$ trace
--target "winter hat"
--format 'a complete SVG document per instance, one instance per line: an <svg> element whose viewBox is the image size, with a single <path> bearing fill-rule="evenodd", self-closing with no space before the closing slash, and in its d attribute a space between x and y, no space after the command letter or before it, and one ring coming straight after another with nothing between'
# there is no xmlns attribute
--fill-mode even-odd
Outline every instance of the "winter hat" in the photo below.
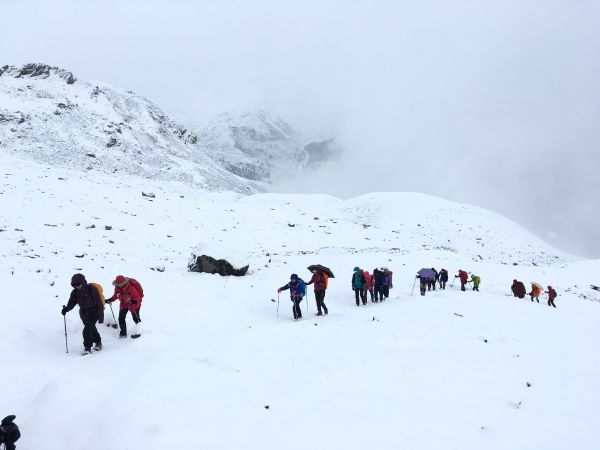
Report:
<svg viewBox="0 0 600 450"><path fill-rule="evenodd" d="M291 273L290 280L294 281L297 280L298 280L298 275L294 273L292 275Z"/></svg>
<svg viewBox="0 0 600 450"><path fill-rule="evenodd" d="M547 286L548 289L552 289L552 286L548 285L550 286Z"/></svg>
<svg viewBox="0 0 600 450"><path fill-rule="evenodd" d="M84 274L78 273L72 276L71 282L71 286L74 287L83 284L87 284Z"/></svg>
<svg viewBox="0 0 600 450"><path fill-rule="evenodd" d="M353 271L355 272L359 272L360 270L361 269L357 266L355 267L354 267Z"/></svg>
<svg viewBox="0 0 600 450"><path fill-rule="evenodd" d="M513 283L517 283L517 280L515 279L514 278Z"/></svg>
<svg viewBox="0 0 600 450"><path fill-rule="evenodd" d="M113 282L112 281L113 286L117 286L119 287L123 286L126 282L127 281L125 277L122 275L118 275Z"/></svg>

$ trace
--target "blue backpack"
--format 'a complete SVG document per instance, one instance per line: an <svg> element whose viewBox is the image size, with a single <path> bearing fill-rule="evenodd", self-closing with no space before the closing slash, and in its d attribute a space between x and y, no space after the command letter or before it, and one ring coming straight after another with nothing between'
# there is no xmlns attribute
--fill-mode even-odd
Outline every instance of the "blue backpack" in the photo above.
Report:
<svg viewBox="0 0 600 450"><path fill-rule="evenodd" d="M301 278L298 279L300 286L300 292L302 293L302 297L306 296L307 291L306 284Z"/></svg>

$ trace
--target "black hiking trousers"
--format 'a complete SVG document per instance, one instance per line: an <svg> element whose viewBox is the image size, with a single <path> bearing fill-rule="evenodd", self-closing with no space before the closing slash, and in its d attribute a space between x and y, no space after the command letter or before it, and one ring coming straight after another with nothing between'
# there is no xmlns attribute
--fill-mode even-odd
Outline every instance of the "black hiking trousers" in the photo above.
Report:
<svg viewBox="0 0 600 450"><path fill-rule="evenodd" d="M118 322L119 322L120 332L121 335L126 335L127 331L126 318L129 309L126 308L119 311ZM137 308L133 313L132 311L132 317L135 324L142 322L139 313L141 308Z"/></svg>
<svg viewBox="0 0 600 450"><path fill-rule="evenodd" d="M324 302L325 294L326 293L325 289L321 289L323 290L315 290L314 292L317 308L318 314L322 314L322 312L323 312L328 315L328 310Z"/></svg>
<svg viewBox="0 0 600 450"><path fill-rule="evenodd" d="M552 307L556 308L556 304L555 306L554 301L549 299L548 302L548 306L554 306Z"/></svg>
<svg viewBox="0 0 600 450"><path fill-rule="evenodd" d="M99 333L96 327L96 324L99 319L98 310L94 307L92 308L80 309L80 317L84 325L82 333L83 339L83 344L85 348L90 348L94 343L101 344L101 338Z"/></svg>
<svg viewBox="0 0 600 450"><path fill-rule="evenodd" d="M367 294L366 289L354 289L355 293L355 295L356 305L359 306L360 305L360 301L361 300L363 305L367 305ZM359 296L360 298L360 300L359 301Z"/></svg>
<svg viewBox="0 0 600 450"><path fill-rule="evenodd" d="M427 290L427 282L425 279L421 279L420 282L420 292L422 296L425 296L425 294Z"/></svg>
<svg viewBox="0 0 600 450"><path fill-rule="evenodd" d="M302 318L302 313L300 308L300 304L301 298L296 298L298 299L293 300L293 313L294 319L297 319Z"/></svg>

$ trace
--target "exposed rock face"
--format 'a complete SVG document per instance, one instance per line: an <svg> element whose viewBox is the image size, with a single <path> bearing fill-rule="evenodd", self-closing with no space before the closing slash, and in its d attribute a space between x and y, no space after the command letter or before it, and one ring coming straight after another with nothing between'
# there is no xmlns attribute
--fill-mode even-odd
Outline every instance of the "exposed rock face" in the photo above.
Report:
<svg viewBox="0 0 600 450"><path fill-rule="evenodd" d="M201 272L214 274L217 273L222 276L226 276L230 275L237 276L243 276L248 272L249 264L239 269L235 269L229 262L223 259L216 260L215 258L206 255L196 256L195 262L188 264L188 269L192 272Z"/></svg>
<svg viewBox="0 0 600 450"><path fill-rule="evenodd" d="M41 63L29 63L20 68L6 65L0 69L0 76L11 76L15 78L20 78L27 77L34 78L38 77L44 79L48 78L53 75L63 79L69 85L74 84L77 80L72 73L60 68Z"/></svg>

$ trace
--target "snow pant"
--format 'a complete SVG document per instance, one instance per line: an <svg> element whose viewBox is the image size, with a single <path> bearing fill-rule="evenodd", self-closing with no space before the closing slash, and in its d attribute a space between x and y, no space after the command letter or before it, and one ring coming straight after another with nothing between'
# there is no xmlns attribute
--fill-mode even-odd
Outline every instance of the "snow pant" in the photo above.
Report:
<svg viewBox="0 0 600 450"><path fill-rule="evenodd" d="M461 280L461 291L466 291L465 285L466 287L466 282L463 283Z"/></svg>
<svg viewBox="0 0 600 450"><path fill-rule="evenodd" d="M372 289L369 289L368 291L370 295L371 299L372 303L373 302L377 301L375 299L375 295L373 287Z"/></svg>
<svg viewBox="0 0 600 450"><path fill-rule="evenodd" d="M474 284L472 289L475 291L478 291L479 292L478 286L480 285L476 285Z"/></svg>
<svg viewBox="0 0 600 450"><path fill-rule="evenodd" d="M326 293L325 289L321 289L323 290L315 290L314 292L316 303L318 314L322 314L322 309L325 314L328 314L328 310L324 302L325 294Z"/></svg>
<svg viewBox="0 0 600 450"><path fill-rule="evenodd" d="M359 306L360 302L361 299L364 306L367 304L367 294L365 289L354 289L355 295L356 305ZM360 301L359 299L360 296Z"/></svg>
<svg viewBox="0 0 600 450"><path fill-rule="evenodd" d="M446 290L445 289L446 285L446 281L440 281L439 283L440 289Z"/></svg>
<svg viewBox="0 0 600 450"><path fill-rule="evenodd" d="M375 299L376 303L378 300L382 302L384 297L383 286L382 286L377 287L376 285L375 290Z"/></svg>
<svg viewBox="0 0 600 450"><path fill-rule="evenodd" d="M118 319L120 330L120 335L125 336L127 335L126 316L130 309L126 308L120 310L119 314ZM141 322L141 319L139 313L141 306L136 309L132 310L132 317L135 324Z"/></svg>
<svg viewBox="0 0 600 450"><path fill-rule="evenodd" d="M300 303L302 299L301 296L300 298L296 298L292 300L293 302L293 313L294 319L297 319L302 318L302 313L300 307Z"/></svg>
<svg viewBox="0 0 600 450"><path fill-rule="evenodd" d="M92 308L80 309L80 317L84 325L83 332L82 330L83 342L84 348L90 348L94 343L101 344L101 338L97 329L96 324L99 319L97 308Z"/></svg>
<svg viewBox="0 0 600 450"><path fill-rule="evenodd" d="M430 279L428 279L427 282L427 289L431 291L432 285L435 291L434 281Z"/></svg>
<svg viewBox="0 0 600 450"><path fill-rule="evenodd" d="M530 294L531 300L533 303L534 299L539 303L539 299L538 297L534 297L534 296Z"/></svg>
<svg viewBox="0 0 600 450"><path fill-rule="evenodd" d="M426 292L428 283L429 282L425 279L420 279L420 291L422 296L424 296Z"/></svg>
<svg viewBox="0 0 600 450"><path fill-rule="evenodd" d="M556 304L555 306L553 299L549 299L548 302L548 306L554 306L552 307L556 308Z"/></svg>
<svg viewBox="0 0 600 450"><path fill-rule="evenodd" d="M383 294L386 299L389 297L389 292L390 286L385 285L381 288L383 289Z"/></svg>

